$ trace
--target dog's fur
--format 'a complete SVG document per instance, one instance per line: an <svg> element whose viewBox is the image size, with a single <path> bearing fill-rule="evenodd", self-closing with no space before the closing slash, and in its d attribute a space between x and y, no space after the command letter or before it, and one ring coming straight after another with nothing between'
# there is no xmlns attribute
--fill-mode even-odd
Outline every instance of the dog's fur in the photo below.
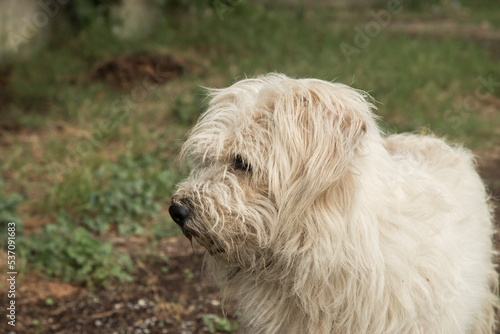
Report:
<svg viewBox="0 0 500 334"><path fill-rule="evenodd" d="M207 264L224 297L236 300L247 333L256 334L398 333L427 334L493 333L495 320L497 277L492 260L492 213L487 203L485 188L476 171L471 153L460 147L450 146L438 138L420 135L397 135L383 137L377 125L369 95L341 84L312 79L294 80L278 73L256 78L243 80L226 89L212 90L210 106L192 130L182 150L183 155L193 157L194 168L173 197L173 204L188 207L190 212L182 231L208 249Z"/></svg>

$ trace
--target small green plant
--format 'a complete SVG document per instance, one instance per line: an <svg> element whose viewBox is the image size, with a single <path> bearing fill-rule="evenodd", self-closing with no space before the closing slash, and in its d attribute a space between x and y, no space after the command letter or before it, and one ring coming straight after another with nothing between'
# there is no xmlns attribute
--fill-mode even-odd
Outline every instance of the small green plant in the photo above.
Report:
<svg viewBox="0 0 500 334"><path fill-rule="evenodd" d="M18 193L4 194L7 192L5 188L4 181L0 178L0 190L2 190L2 193L0 193L0 221L17 221L17 208L19 204L25 200L25 195Z"/></svg>
<svg viewBox="0 0 500 334"><path fill-rule="evenodd" d="M25 244L28 262L32 264L36 270L48 276L59 277L69 282L84 283L89 286L106 286L112 281L126 282L131 280L132 263L128 255L119 253L113 250L111 242L103 242L81 227L77 227L67 214L62 213L58 215L57 224L50 224L43 227L40 233L33 234L25 240Z"/></svg>
<svg viewBox="0 0 500 334"><path fill-rule="evenodd" d="M222 332L226 332L228 333L236 331L239 327L236 321L233 322L228 319L224 317L220 317L215 315L205 315L201 317L206 326L207 326L210 333Z"/></svg>
<svg viewBox="0 0 500 334"><path fill-rule="evenodd" d="M102 187L89 193L87 203L82 218L83 225L89 229L100 234L105 233L114 224L119 234L125 236L144 234L144 222L157 216L161 209L161 205L179 180L179 175L168 168L162 168L162 161L150 155L133 157L129 156L121 156L118 162L104 165L94 172L93 178L97 184L102 184ZM159 233L168 234L168 232L158 230Z"/></svg>
<svg viewBox="0 0 500 334"><path fill-rule="evenodd" d="M189 281L193 279L194 278L194 274L193 273L189 268L185 268L183 272L183 275L185 279Z"/></svg>
<svg viewBox="0 0 500 334"><path fill-rule="evenodd" d="M23 227L22 222L19 218L17 211L18 205L25 200L25 195L18 193L13 193L5 195L2 193L0 193L0 246L5 246L7 241L7 231L8 233L7 225L10 221L15 223L15 237L20 238L23 234ZM4 188L3 187L3 182L0 178L0 189Z"/></svg>

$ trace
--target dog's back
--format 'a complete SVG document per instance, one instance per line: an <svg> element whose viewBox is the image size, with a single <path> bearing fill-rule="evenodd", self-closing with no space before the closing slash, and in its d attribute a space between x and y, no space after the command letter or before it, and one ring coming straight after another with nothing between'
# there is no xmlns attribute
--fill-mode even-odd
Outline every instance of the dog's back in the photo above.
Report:
<svg viewBox="0 0 500 334"><path fill-rule="evenodd" d="M447 293L448 305L455 316L463 316L462 320L470 317L469 326L463 329L463 333L492 333L495 321L495 309L497 304L498 276L492 263L492 249L491 236L493 232L492 215L492 208L488 206L485 188L476 170L472 154L463 148L450 146L444 141L433 136L413 135L404 134L386 137L385 146L395 163L399 180L406 184L402 187L405 191L407 205L402 207L410 210L409 214L426 210L435 210L426 214L430 217L443 217L439 219L422 219L421 228L432 231L429 236L437 241L429 243L440 249L445 260L437 271L437 278L440 272L454 272L453 281ZM420 250L424 254L433 250ZM435 203L428 203L429 199ZM434 284L430 278L429 283Z"/></svg>

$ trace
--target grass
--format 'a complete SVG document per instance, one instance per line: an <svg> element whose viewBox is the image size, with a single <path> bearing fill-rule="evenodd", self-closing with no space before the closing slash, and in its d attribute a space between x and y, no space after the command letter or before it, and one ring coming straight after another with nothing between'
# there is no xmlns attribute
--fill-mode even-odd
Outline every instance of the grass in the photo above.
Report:
<svg viewBox="0 0 500 334"><path fill-rule="evenodd" d="M133 279L129 276L133 269L130 257L126 254L121 254L114 250L111 241L103 242L94 236L85 228L76 226L67 214L62 213L58 215L56 224L48 224L42 228L41 233L37 233L36 237L25 240L26 257L29 263L37 270L46 276L58 278L75 283L82 283L92 287L96 285L106 287L115 282L129 282Z"/></svg>
<svg viewBox="0 0 500 334"><path fill-rule="evenodd" d="M201 86L223 87L238 79L276 71L299 77L313 77L344 82L370 92L374 97L383 120L382 127L386 132L419 131L425 128L476 149L486 150L498 144L500 117L494 105L500 100L500 86L485 87L484 79L491 77L494 82L500 82L500 67L490 44L465 38L416 33L411 35L390 27L392 23L406 24L419 18L440 22L427 8L407 8L392 17L391 24L384 28L348 60L339 46L344 42L356 47L356 27L363 30L373 19L368 12L350 8L320 7L268 7L258 4L248 4L226 9L222 14L206 9L168 16L145 38L123 41L114 36L106 25L97 21L75 36L70 34L63 21L48 45L28 59L11 64L8 90L11 100L0 108L7 121L16 131L1 131L0 171L5 185L0 196L0 218L20 220L22 216L26 227L36 226L38 220L53 221L56 230L29 230L37 237L47 241L48 249L38 249L33 243L28 250L49 254L56 249L47 233L67 238L68 224L56 219L61 211L85 242L91 243L102 234L142 235L152 238L167 237L178 232L166 211L175 184L187 174L187 168L174 161L182 139L206 104ZM130 100L126 108L116 108L116 99L132 97L132 90L120 90L89 79L89 73L95 64L122 55L140 51L173 54L185 61L186 69L183 75L148 92L144 100ZM477 24L486 20L497 31L500 14L488 9L489 2L475 4L463 3L468 17L448 13L445 19L460 24ZM89 272L82 277L76 264L75 272L66 275L59 272L47 274L71 280L100 281ZM68 256L59 261L77 264L79 260ZM106 253L111 264L120 265L111 253ZM33 265L43 272L43 259ZM369 10L379 11L385 8L383 3ZM107 266L92 257L96 265Z"/></svg>

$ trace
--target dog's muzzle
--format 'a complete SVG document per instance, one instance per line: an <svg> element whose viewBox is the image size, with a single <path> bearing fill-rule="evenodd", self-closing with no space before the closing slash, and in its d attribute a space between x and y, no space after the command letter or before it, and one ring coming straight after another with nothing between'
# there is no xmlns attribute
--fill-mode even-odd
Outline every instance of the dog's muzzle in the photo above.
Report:
<svg viewBox="0 0 500 334"><path fill-rule="evenodd" d="M211 255L222 253L226 253L224 249L218 245L217 245L215 241L204 234L193 224L193 219L194 213L192 207L188 204L189 202L185 199L174 199L169 209L169 213L173 220L181 229L184 235L190 240L194 237L198 242L201 245L207 249Z"/></svg>
<svg viewBox="0 0 500 334"><path fill-rule="evenodd" d="M191 213L191 209L187 206L182 204L177 204L173 203L169 208L169 212L174 222L176 223L183 229L185 224Z"/></svg>

